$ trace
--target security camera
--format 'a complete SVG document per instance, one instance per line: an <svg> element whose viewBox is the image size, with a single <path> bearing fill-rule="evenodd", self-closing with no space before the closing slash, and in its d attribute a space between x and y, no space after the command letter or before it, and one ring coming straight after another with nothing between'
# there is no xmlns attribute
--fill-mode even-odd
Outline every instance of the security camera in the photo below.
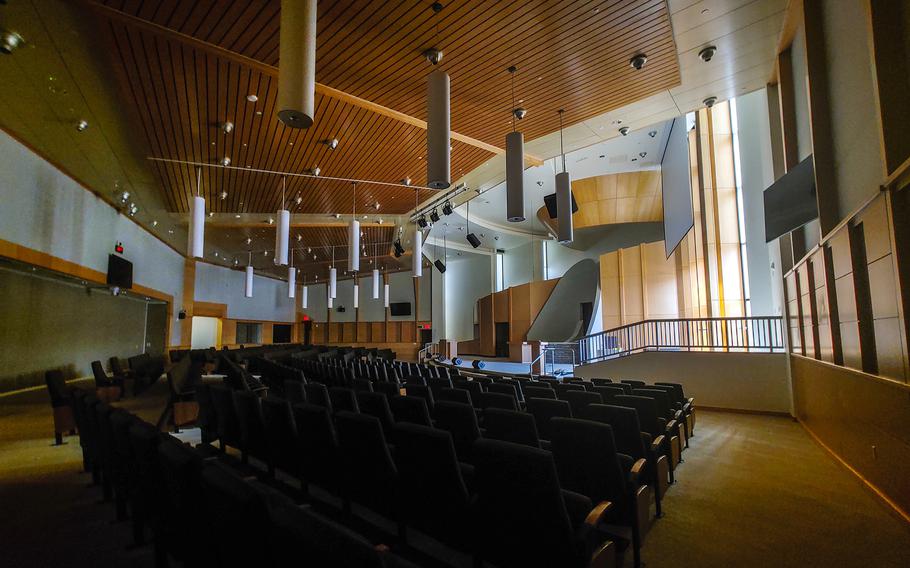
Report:
<svg viewBox="0 0 910 568"><path fill-rule="evenodd" d="M630 59L630 64L635 70L639 70L643 68L647 61L647 56L644 54L638 54Z"/></svg>
<svg viewBox="0 0 910 568"><path fill-rule="evenodd" d="M619 128L619 132L622 136L626 136L630 133L630 129L628 126L624 126Z"/></svg>
<svg viewBox="0 0 910 568"><path fill-rule="evenodd" d="M527 110L523 108L520 107L513 110L513 115L514 115L516 119L520 120L524 118L527 114Z"/></svg>
<svg viewBox="0 0 910 568"><path fill-rule="evenodd" d="M430 48L425 50L423 55L432 65L436 65L440 63L443 57L443 53L441 50L434 48Z"/></svg>
<svg viewBox="0 0 910 568"><path fill-rule="evenodd" d="M717 101L717 97L713 96L709 96L711 97L708 97L703 100L703 104L708 108L710 108L714 106L714 105Z"/></svg>
<svg viewBox="0 0 910 568"><path fill-rule="evenodd" d="M715 54L717 49L715 46L711 45L704 48L698 53L699 58L705 62L709 62Z"/></svg>

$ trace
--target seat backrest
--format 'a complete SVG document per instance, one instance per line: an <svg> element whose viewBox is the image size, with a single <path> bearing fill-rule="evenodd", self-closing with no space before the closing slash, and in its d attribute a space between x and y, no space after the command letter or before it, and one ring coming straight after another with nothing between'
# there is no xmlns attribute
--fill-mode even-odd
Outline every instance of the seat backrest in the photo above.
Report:
<svg viewBox="0 0 910 568"><path fill-rule="evenodd" d="M548 441L551 435L549 426L551 418L558 417L572 417L572 413L571 408L568 402L561 400L546 399L529 397L526 401L527 411L534 416L536 426L540 437Z"/></svg>
<svg viewBox="0 0 910 568"><path fill-rule="evenodd" d="M358 405L360 412L376 417L380 422L386 435L390 434L393 425L395 421L387 398L385 394L377 392L371 392L361 391L356 394Z"/></svg>
<svg viewBox="0 0 910 568"><path fill-rule="evenodd" d="M233 396L241 433L241 440L243 449L259 457L265 457L266 450L264 425L261 408L261 399L251 391L234 390Z"/></svg>
<svg viewBox="0 0 910 568"><path fill-rule="evenodd" d="M566 392L571 391L583 391L585 390L583 385L575 383L557 383L552 385L556 391L558 396Z"/></svg>
<svg viewBox="0 0 910 568"><path fill-rule="evenodd" d="M327 387L321 383L309 383L303 386L306 397L306 402L312 404L325 407L331 412L333 411L332 402L329 396Z"/></svg>
<svg viewBox="0 0 910 568"><path fill-rule="evenodd" d="M670 396L667 392L660 389L650 388L633 388L633 395L638 396L653 398L657 403L658 412L661 417L669 420L673 419L674 414Z"/></svg>
<svg viewBox="0 0 910 568"><path fill-rule="evenodd" d="M91 366L93 374L95 381L96 387L103 388L111 385L111 381L107 376L101 363L101 362L96 360L91 362Z"/></svg>
<svg viewBox="0 0 910 568"><path fill-rule="evenodd" d="M266 441L269 452L270 462L279 467L289 468L296 465L297 450L296 445L297 432L290 402L285 399L269 396L261 401L261 409L264 425Z"/></svg>
<svg viewBox="0 0 910 568"><path fill-rule="evenodd" d="M574 416L579 416L582 409L589 404L601 404L603 401L600 395L596 392L580 391L565 391L559 394L559 398L566 401L570 404Z"/></svg>
<svg viewBox="0 0 910 568"><path fill-rule="evenodd" d="M438 398L439 390L446 388L452 388L452 383L451 379L447 378L431 378L427 380L427 384L431 390L434 396L434 398Z"/></svg>
<svg viewBox="0 0 910 568"><path fill-rule="evenodd" d="M474 446L476 499L474 520L479 556L498 565L519 566L578 566L576 560L579 555L574 539L574 533L565 503L552 455L547 451L502 441L481 439Z"/></svg>
<svg viewBox="0 0 910 568"><path fill-rule="evenodd" d="M373 387L372 383L369 379L361 378L357 378L353 380L352 387L354 391L359 392L365 391L366 392L373 392Z"/></svg>
<svg viewBox="0 0 910 568"><path fill-rule="evenodd" d="M426 385L426 378L422 376L417 374L407 375L404 377L405 386L412 384L419 385Z"/></svg>
<svg viewBox="0 0 910 568"><path fill-rule="evenodd" d="M214 436L212 438L202 440L206 443L217 437L217 414L211 394L211 385L205 383L201 383L196 386L195 392L195 396L199 409L197 424L203 433L203 439L208 435Z"/></svg>
<svg viewBox="0 0 910 568"><path fill-rule="evenodd" d="M684 392L683 386L679 383L665 382L656 382L655 385L668 386L673 388L676 393L676 401L684 404L688 402L688 398L686 396Z"/></svg>
<svg viewBox="0 0 910 568"><path fill-rule="evenodd" d="M109 364L112 372L117 376L122 376L124 373L124 371L120 358L116 356L109 357Z"/></svg>
<svg viewBox="0 0 910 568"><path fill-rule="evenodd" d="M445 401L441 401L435 406L434 416L436 423L436 427L448 431L452 436L459 458L463 461L468 461L471 454L471 446L481 435L477 418L474 408L467 404Z"/></svg>
<svg viewBox="0 0 910 568"><path fill-rule="evenodd" d="M525 386L524 389L525 398L542 398L557 399L556 391L551 388L542 386Z"/></svg>
<svg viewBox="0 0 910 568"><path fill-rule="evenodd" d="M658 409L656 400L652 398L637 396L624 395L615 397L615 405L633 408L636 410L640 426L643 432L650 434L655 437L664 434L660 425Z"/></svg>
<svg viewBox="0 0 910 568"><path fill-rule="evenodd" d="M594 392L600 394L602 398L604 403L608 403L613 400L617 396L625 395L625 391L621 388L613 386L594 386Z"/></svg>
<svg viewBox="0 0 910 568"><path fill-rule="evenodd" d="M467 521L464 517L470 500L469 494L463 478L452 438L448 431L402 422L394 427L395 461L398 469L401 489L402 509L407 520L424 529L431 527L444 532L460 521Z"/></svg>
<svg viewBox="0 0 910 568"><path fill-rule="evenodd" d="M354 391L350 388L338 387L332 387L328 389L333 410L336 414L341 411L347 411L356 413L360 411Z"/></svg>
<svg viewBox="0 0 910 568"><path fill-rule="evenodd" d="M483 411L484 421L484 437L521 444L537 448L541 447L534 416L530 413L496 408L488 408Z"/></svg>
<svg viewBox="0 0 910 568"><path fill-rule="evenodd" d="M585 495L594 502L610 501L618 508L624 506L628 498L625 479L616 450L612 429L610 425L594 421L568 418L554 418L550 425L552 434L551 449L563 488Z"/></svg>
<svg viewBox="0 0 910 568"><path fill-rule="evenodd" d="M337 487L341 485L338 440L334 424L327 408L309 403L294 404L292 409L297 430L297 446L300 457L301 474L306 480L330 487Z"/></svg>
<svg viewBox="0 0 910 568"><path fill-rule="evenodd" d="M642 387L646 386L646 382L639 380L627 379L623 379L619 382L630 385L634 387Z"/></svg>
<svg viewBox="0 0 910 568"><path fill-rule="evenodd" d="M359 502L381 513L388 513L393 509L396 499L397 470L388 447L380 422L376 417L342 410L336 414L335 420L338 433L339 445L345 466L346 495L355 501Z"/></svg>
<svg viewBox="0 0 910 568"><path fill-rule="evenodd" d="M419 384L407 383L405 386L405 391L407 396L413 396L423 398L426 402L427 406L432 414L435 405L435 401L431 389L427 386Z"/></svg>
<svg viewBox="0 0 910 568"><path fill-rule="evenodd" d="M509 383L501 382L494 382L494 383L487 385L486 391L490 393L500 393L509 395L518 400L518 394L517 390L515 386Z"/></svg>
<svg viewBox="0 0 910 568"><path fill-rule="evenodd" d="M472 403L471 393L467 390L454 388L443 388L434 394L436 400L443 400L462 403L471 405Z"/></svg>
<svg viewBox="0 0 910 568"><path fill-rule="evenodd" d="M579 417L586 420L590 420L610 425L612 429L617 451L631 457L635 460L647 458L646 449L642 437L642 431L638 419L637 411L633 408L604 404L593 404L585 407Z"/></svg>
<svg viewBox="0 0 910 568"><path fill-rule="evenodd" d="M52 407L56 408L67 404L70 398L67 392L67 389L62 371L58 370L50 370L45 373L45 378Z"/></svg>
<svg viewBox="0 0 910 568"><path fill-rule="evenodd" d="M591 381L595 386L607 386L613 384L613 383L612 379L606 378L592 378Z"/></svg>
<svg viewBox="0 0 910 568"><path fill-rule="evenodd" d="M229 564L241 566L251 566L259 563L262 552L259 544L267 538L269 521L267 509L253 488L226 465L215 461L207 464L202 470L200 476L207 523L206 531L211 537L205 545L210 554L217 556L219 565Z"/></svg>
<svg viewBox="0 0 910 568"><path fill-rule="evenodd" d="M292 404L303 402L306 402L306 394L304 388L304 383L298 380L289 379L283 381L284 398Z"/></svg>
<svg viewBox="0 0 910 568"><path fill-rule="evenodd" d="M201 454L171 437L165 437L157 443L158 459L162 481L163 499L158 505L163 515L162 521L167 526L168 532L178 535L184 532L189 535L197 531L204 516L202 508L201 482L200 478L203 462Z"/></svg>
<svg viewBox="0 0 910 568"><path fill-rule="evenodd" d="M398 396L389 400L389 404L393 414L396 423L404 422L417 424L425 426L432 426L430 415L426 402L423 398L412 396Z"/></svg>
<svg viewBox="0 0 910 568"><path fill-rule="evenodd" d="M500 408L508 410L518 410L518 402L514 395L496 392L485 392L478 395L479 408L483 409L492 408ZM503 385L512 388L511 385Z"/></svg>
<svg viewBox="0 0 910 568"><path fill-rule="evenodd" d="M374 383L373 387L375 392L381 392L390 398L400 396L400 386L395 382L381 380Z"/></svg>
<svg viewBox="0 0 910 568"><path fill-rule="evenodd" d="M218 437L222 443L235 447L239 447L240 441L240 428L239 421L233 400L232 391L230 388L224 385L210 385L210 392L211 396L216 412Z"/></svg>

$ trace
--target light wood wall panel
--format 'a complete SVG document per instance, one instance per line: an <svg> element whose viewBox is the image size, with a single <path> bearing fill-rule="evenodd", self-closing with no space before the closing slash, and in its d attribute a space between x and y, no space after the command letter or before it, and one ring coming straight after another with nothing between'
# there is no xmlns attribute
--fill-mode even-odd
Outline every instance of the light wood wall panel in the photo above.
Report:
<svg viewBox="0 0 910 568"><path fill-rule="evenodd" d="M660 170L645 171L610 174L572 181L572 190L578 205L579 209L573 216L573 223L576 228L582 228L616 223L639 222L657 222L663 219Z"/></svg>

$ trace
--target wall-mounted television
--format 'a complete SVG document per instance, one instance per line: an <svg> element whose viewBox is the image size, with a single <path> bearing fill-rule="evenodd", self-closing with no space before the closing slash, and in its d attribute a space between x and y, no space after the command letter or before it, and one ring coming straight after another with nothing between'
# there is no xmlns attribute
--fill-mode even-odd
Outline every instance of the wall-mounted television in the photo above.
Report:
<svg viewBox="0 0 910 568"><path fill-rule="evenodd" d="M129 261L115 254L110 254L108 263L107 282L108 286L115 286L124 289L131 289L133 281L133 264Z"/></svg>
<svg viewBox="0 0 910 568"><path fill-rule="evenodd" d="M814 170L813 156L810 155L776 181L764 191L765 236L767 243L817 218L818 214Z"/></svg>
<svg viewBox="0 0 910 568"><path fill-rule="evenodd" d="M412 312L411 311L411 302L394 302L390 304L390 315L395 316L410 316Z"/></svg>

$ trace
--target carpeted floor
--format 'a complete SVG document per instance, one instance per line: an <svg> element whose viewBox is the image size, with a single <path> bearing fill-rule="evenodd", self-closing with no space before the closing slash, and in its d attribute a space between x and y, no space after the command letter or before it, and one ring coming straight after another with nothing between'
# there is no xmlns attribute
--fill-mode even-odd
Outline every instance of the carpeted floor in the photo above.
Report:
<svg viewBox="0 0 910 568"><path fill-rule="evenodd" d="M645 539L642 557L647 568L775 566L871 567L910 566L910 526L890 511L811 439L799 424L786 418L707 412L699 413L697 431L664 504L665 517L655 522ZM113 524L113 506L96 504L101 491L85 488L89 476L79 473L81 457L77 438L68 438L68 445L53 447L51 415L46 393L42 390L0 398L0 534L4 535L0 563L3 567L81 566L138 568L153 565L149 548L127 550L130 539L128 523ZM149 420L156 420L164 397L163 383L141 398L125 401L121 404Z"/></svg>

